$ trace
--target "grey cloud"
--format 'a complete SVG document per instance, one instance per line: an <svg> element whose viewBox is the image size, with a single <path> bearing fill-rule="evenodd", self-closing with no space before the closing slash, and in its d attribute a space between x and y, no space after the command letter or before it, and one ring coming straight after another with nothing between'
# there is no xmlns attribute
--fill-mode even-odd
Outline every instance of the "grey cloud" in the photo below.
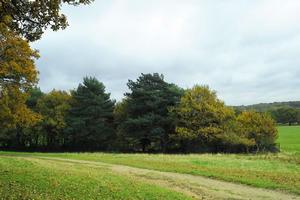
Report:
<svg viewBox="0 0 300 200"><path fill-rule="evenodd" d="M120 100L127 89L126 82L130 79L134 80L142 73L151 73L156 72L164 74L167 81L175 83L184 88L191 87L195 84L208 84L213 89L217 91L220 98L230 105L248 104L264 102L295 100L300 100L299 78L300 72L300 26L299 22L300 16L300 2L291 0L252 0L244 1L232 0L224 2L219 0L209 1L198 1L194 0L186 1L175 0L161 1L124 1L118 0L106 2L98 0L89 6L71 7L65 7L64 12L68 17L70 25L66 30L57 32L47 31L41 40L32 45L40 50L41 58L36 62L40 73L40 87L45 91L49 91L53 88L67 90L76 88L84 76L95 76L105 84L112 97Z"/></svg>

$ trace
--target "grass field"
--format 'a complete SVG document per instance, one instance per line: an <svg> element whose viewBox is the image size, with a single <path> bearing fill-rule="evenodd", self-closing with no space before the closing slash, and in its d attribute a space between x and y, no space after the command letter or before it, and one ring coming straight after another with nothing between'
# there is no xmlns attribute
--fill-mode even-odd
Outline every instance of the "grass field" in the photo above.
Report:
<svg viewBox="0 0 300 200"><path fill-rule="evenodd" d="M54 157L58 157L78 160L95 161L125 165L133 167L186 174L199 175L234 182L238 182L263 188L269 188L282 190L300 195L300 154L299 149L300 127L279 127L280 135L279 141L283 152L276 154L251 154L247 155L241 154L191 154L187 155L137 154L97 153L30 153L0 152L0 154L21 155L30 155ZM36 162L20 160L19 158L0 156L0 194L10 198L12 194L13 199L18 199L18 194L24 194L31 198L37 199L40 198L47 199L60 198L62 194L66 194L69 199L77 199L86 195L83 191L88 191L92 198L99 198L102 194L104 199L112 199L122 197L122 199L167 199L165 194L172 199L179 194L172 192L160 187L142 183L138 183L124 177L111 174L104 169L88 169L78 166L60 164L43 161ZM47 193L49 186L54 194ZM107 179L111 182L111 186L107 186ZM93 177L85 181L86 176ZM188 198L181 195L180 199ZM120 189L121 193L114 193ZM114 196L119 194L122 196Z"/></svg>
<svg viewBox="0 0 300 200"><path fill-rule="evenodd" d="M158 186L136 181L131 179L113 174L107 169L104 167L84 167L76 164L61 162L55 162L47 160L37 159L31 159L11 157L0 157L0 199L80 199L171 199L193 199L177 192L176 192Z"/></svg>
<svg viewBox="0 0 300 200"><path fill-rule="evenodd" d="M282 150L286 151L295 152L299 152L300 154L300 126L282 126L280 127L279 128L279 137L278 141L280 144Z"/></svg>

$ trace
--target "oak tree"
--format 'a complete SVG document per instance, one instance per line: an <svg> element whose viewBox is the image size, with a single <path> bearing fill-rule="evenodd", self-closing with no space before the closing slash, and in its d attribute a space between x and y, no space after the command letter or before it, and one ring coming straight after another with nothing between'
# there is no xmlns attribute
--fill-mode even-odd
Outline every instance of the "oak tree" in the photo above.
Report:
<svg viewBox="0 0 300 200"><path fill-rule="evenodd" d="M34 41L40 39L41 36L46 28L49 27L55 31L61 29L65 29L68 25L66 16L60 13L61 8L63 4L75 5L85 4L89 4L94 0L0 0L0 23L5 23L5 25L9 27L9 29L17 32L23 36L29 41Z"/></svg>
<svg viewBox="0 0 300 200"><path fill-rule="evenodd" d="M64 146L65 138L63 134L65 128L67 124L65 119L68 112L70 108L71 99L71 95L64 91L60 91L52 90L51 92L45 95L40 99L38 100L37 104L37 108L38 112L42 115L42 121L38 124L41 128L40 133L44 135L40 135L43 141L43 145L50 149L57 149L62 146Z"/></svg>
<svg viewBox="0 0 300 200"><path fill-rule="evenodd" d="M256 150L256 151L271 150L276 150L275 147L275 142L278 137L278 130L276 126L275 127L275 122L271 117L269 114L265 113L261 114L251 110L249 111L245 111L240 115L237 118L238 123L240 123L240 127L239 127L238 131L242 133L249 139L251 139L255 141L254 146L255 144Z"/></svg>
<svg viewBox="0 0 300 200"><path fill-rule="evenodd" d="M228 123L236 118L233 109L225 106L224 102L218 99L215 91L211 91L208 86L195 85L193 88L187 90L177 106L169 111L173 113L175 112L177 116L176 124L176 131L179 136L191 140L195 140L199 141L198 145L207 146L214 145L222 137L229 127Z"/></svg>
<svg viewBox="0 0 300 200"><path fill-rule="evenodd" d="M34 123L36 116L26 107L25 102L28 95L28 91L37 84L38 79L37 77L38 73L34 65L35 59L39 57L38 52L31 49L27 42L22 39L16 32L10 30L2 23L0 23L0 93L0 110L1 114L0 125L5 126L11 126L22 125L30 123Z"/></svg>

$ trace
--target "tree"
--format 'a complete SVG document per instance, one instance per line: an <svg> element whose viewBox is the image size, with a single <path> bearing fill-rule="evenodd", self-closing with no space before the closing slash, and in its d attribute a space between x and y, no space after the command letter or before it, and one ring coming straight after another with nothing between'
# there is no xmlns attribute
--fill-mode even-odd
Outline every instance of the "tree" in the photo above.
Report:
<svg viewBox="0 0 300 200"><path fill-rule="evenodd" d="M279 123L288 123L290 127L292 125L290 124L297 122L297 110L293 108L289 107L284 107L286 108L280 108L276 110L276 118Z"/></svg>
<svg viewBox="0 0 300 200"><path fill-rule="evenodd" d="M44 98L42 97L46 95L40 90L41 89L36 87L34 88L33 89L29 91L29 95L31 95L26 99L26 103L27 107L36 112L37 112L37 104L39 99Z"/></svg>
<svg viewBox="0 0 300 200"><path fill-rule="evenodd" d="M29 41L34 41L40 39L41 36L46 28L50 26L51 29L55 31L61 29L65 29L67 25L67 21L66 16L60 13L60 9L64 3L71 5L89 4L94 0L0 0L0 23L4 23L10 30L15 31L19 33L23 36Z"/></svg>
<svg viewBox="0 0 300 200"><path fill-rule="evenodd" d="M33 86L37 84L38 79L37 78L38 71L34 68L34 59L39 57L37 51L32 51L29 46L27 42L23 40L13 31L9 31L6 26L2 23L0 23L0 93L0 109L1 115L0 126L16 126L16 124L27 124L33 122L36 117L32 113L24 104L28 96L28 92Z"/></svg>
<svg viewBox="0 0 300 200"><path fill-rule="evenodd" d="M38 72L35 68L34 63L35 59L39 58L38 51L31 50L29 44L25 41L15 32L10 30L2 23L0 23L0 84L0 89L6 88L9 84L15 86L24 91L28 91L33 86L37 84L38 80L37 78Z"/></svg>
<svg viewBox="0 0 300 200"><path fill-rule="evenodd" d="M237 120L240 124L238 131L244 134L248 139L252 139L255 141L256 151L269 150L274 150L275 145L275 141L278 137L278 131L274 124L275 124L274 120L272 119L270 115L266 113L262 114L260 114L250 110L251 111L245 111L240 115L237 118Z"/></svg>
<svg viewBox="0 0 300 200"><path fill-rule="evenodd" d="M191 140L195 140L199 141L198 145L203 145L202 149L208 148L217 148L216 143L226 130L228 128L227 123L235 119L235 114L232 108L226 107L222 101L217 98L215 91L211 91L208 86L204 85L204 86L195 85L192 89L188 89L183 96L180 101L179 105L170 110L170 112L174 112L178 115L177 120L176 131L179 136Z"/></svg>
<svg viewBox="0 0 300 200"><path fill-rule="evenodd" d="M65 119L68 112L70 108L71 97L68 93L64 91L59 91L53 90L48 94L47 94L38 100L37 107L38 112L43 116L41 122L37 125L41 127L39 132L44 134L39 136L43 141L43 145L47 147L47 149L56 150L65 145L65 141L64 130L67 124Z"/></svg>
<svg viewBox="0 0 300 200"><path fill-rule="evenodd" d="M297 123L300 124L300 109L298 109L297 112Z"/></svg>
<svg viewBox="0 0 300 200"><path fill-rule="evenodd" d="M68 127L66 131L68 135L68 143L70 148L82 150L104 150L108 148L109 142L114 136L113 117L113 113L115 101L110 99L110 94L105 92L105 86L95 78L89 77L85 77L83 83L78 86L77 90L73 91L72 94L73 102L72 102L70 111L67 118L68 123Z"/></svg>
<svg viewBox="0 0 300 200"><path fill-rule="evenodd" d="M138 78L136 82L129 80L127 85L131 92L124 95L127 97L126 106L128 113L128 119L124 122L122 127L125 133L124 133L127 138L134 140L137 145L141 145L143 153L149 147L157 151L159 150L165 152L169 141L169 134L173 134L174 130L172 119L168 113L168 109L178 103L182 93L182 90L175 85L165 82L163 75L159 75L157 72L153 74L143 74Z"/></svg>
<svg viewBox="0 0 300 200"><path fill-rule="evenodd" d="M114 122L116 135L117 137L115 141L115 150L118 150L123 152L126 151L132 151L134 148L132 146L133 141L128 138L124 136L125 131L122 126L123 123L127 120L129 116L128 115L127 102L127 98L123 98L121 102L116 103L113 113L114 117Z"/></svg>
<svg viewBox="0 0 300 200"><path fill-rule="evenodd" d="M34 41L40 38L44 30L49 26L54 30L67 27L66 17L62 14L59 13L61 7L63 3L75 5L90 3L92 0L13 0L0 0L0 115L0 126L4 127L17 126L17 124L27 124L31 121L35 123L38 117L32 114L25 104L28 92L32 87L36 85L38 81L37 76L38 72L35 68L33 60L39 57L38 52L30 49L30 47L26 41L21 37L25 37L29 41Z"/></svg>

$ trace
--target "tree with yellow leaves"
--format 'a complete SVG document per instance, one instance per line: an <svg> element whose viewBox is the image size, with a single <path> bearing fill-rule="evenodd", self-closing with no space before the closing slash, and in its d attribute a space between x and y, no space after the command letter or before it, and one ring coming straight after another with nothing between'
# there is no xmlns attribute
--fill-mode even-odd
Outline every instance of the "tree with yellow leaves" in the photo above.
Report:
<svg viewBox="0 0 300 200"><path fill-rule="evenodd" d="M265 113L263 114L257 113L254 111L245 111L237 117L237 122L239 123L239 127L237 131L243 133L247 138L255 141L254 146L255 144L255 149L257 152L260 151L269 150L276 151L275 142L275 141L278 137L278 130L276 126L275 127L275 122L271 117L269 114Z"/></svg>
<svg viewBox="0 0 300 200"><path fill-rule="evenodd" d="M35 114L26 107L25 103L27 96L27 91L37 84L38 80L37 76L39 72L35 69L34 60L39 57L38 52L31 49L28 43L19 36L16 32L9 30L7 26L3 23L0 23L0 94L0 125L5 127L10 126L23 126L35 123L39 116Z"/></svg>
<svg viewBox="0 0 300 200"><path fill-rule="evenodd" d="M210 145L216 142L218 139L224 132L227 127L227 123L231 120L234 120L235 117L233 109L226 107L222 101L217 98L215 91L211 91L208 86L204 85L204 86L195 85L192 89L188 89L185 93L181 99L179 105L170 110L171 112L175 112L177 116L177 122L176 131L180 137L186 138L192 140L196 140L200 141L201 145Z"/></svg>
<svg viewBox="0 0 300 200"><path fill-rule="evenodd" d="M38 111L42 116L41 122L37 125L41 127L39 137L42 142L42 146L47 147L48 150L52 150L56 149L56 150L63 146L64 146L66 138L64 135L64 130L67 125L65 118L70 108L70 105L72 100L71 95L64 91L59 91L53 90L44 96L40 99L38 101L36 106Z"/></svg>

